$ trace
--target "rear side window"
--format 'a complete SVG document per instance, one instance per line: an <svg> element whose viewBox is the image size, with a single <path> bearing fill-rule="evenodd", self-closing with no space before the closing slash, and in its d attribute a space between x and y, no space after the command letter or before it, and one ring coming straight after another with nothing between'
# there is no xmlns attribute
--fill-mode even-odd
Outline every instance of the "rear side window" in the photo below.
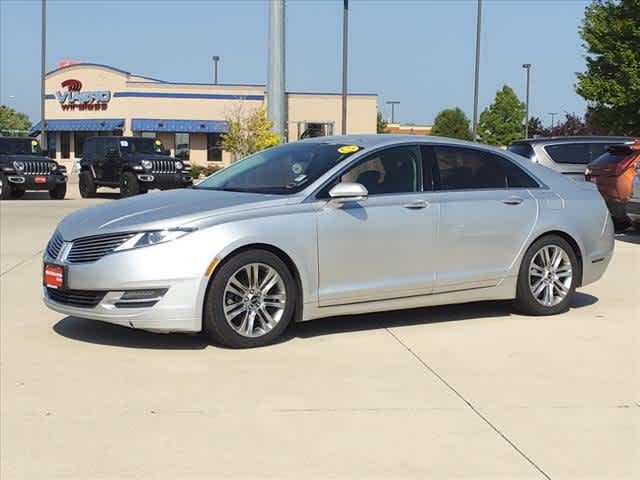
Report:
<svg viewBox="0 0 640 480"><path fill-rule="evenodd" d="M605 152L609 143L590 143L568 143L545 146L545 150L554 162L566 164L588 164Z"/></svg>
<svg viewBox="0 0 640 480"><path fill-rule="evenodd" d="M437 170L436 189L441 190L501 189L512 188L535 188L539 186L535 180L518 165L500 156L479 150L457 147L433 147Z"/></svg>
<svg viewBox="0 0 640 480"><path fill-rule="evenodd" d="M535 157L535 153L531 145L526 143L514 143L516 144L511 144L508 148L509 151L529 159L531 160Z"/></svg>

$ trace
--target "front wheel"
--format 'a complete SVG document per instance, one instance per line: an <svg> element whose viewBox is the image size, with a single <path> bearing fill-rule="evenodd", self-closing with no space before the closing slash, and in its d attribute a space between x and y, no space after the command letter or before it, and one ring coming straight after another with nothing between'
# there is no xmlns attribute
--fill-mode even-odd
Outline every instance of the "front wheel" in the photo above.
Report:
<svg viewBox="0 0 640 480"><path fill-rule="evenodd" d="M538 240L529 248L522 261L517 282L517 290L515 304L516 308L523 313L531 315L553 315L567 311L575 291L580 267L575 253L571 245L562 237L555 235L548 235Z"/></svg>
<svg viewBox="0 0 640 480"><path fill-rule="evenodd" d="M277 256L270 252L262 250L251 250L239 254L222 264L216 272L209 286L205 302L204 329L214 341L233 348L245 348L263 346L271 343L282 334L293 317L297 295L297 287L291 273L284 262Z"/></svg>
<svg viewBox="0 0 640 480"><path fill-rule="evenodd" d="M140 185L136 176L136 175L131 172L124 172L122 175L120 185L120 193L122 197L127 197L136 195L140 193L141 191Z"/></svg>
<svg viewBox="0 0 640 480"><path fill-rule="evenodd" d="M90 198L95 196L96 192L96 186L94 180L90 171L84 171L79 173L79 188L80 194L82 198Z"/></svg>
<svg viewBox="0 0 640 480"><path fill-rule="evenodd" d="M0 200L6 200L11 198L12 194L12 187L8 181L6 175L2 173L0 173Z"/></svg>
<svg viewBox="0 0 640 480"><path fill-rule="evenodd" d="M63 200L66 194L66 188L67 190L66 184L59 184L49 190L50 199Z"/></svg>

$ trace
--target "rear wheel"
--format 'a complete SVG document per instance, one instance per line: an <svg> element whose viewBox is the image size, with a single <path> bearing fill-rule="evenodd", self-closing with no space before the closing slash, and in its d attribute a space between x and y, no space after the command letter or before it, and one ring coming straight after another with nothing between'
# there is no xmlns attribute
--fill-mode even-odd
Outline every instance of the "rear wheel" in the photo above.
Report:
<svg viewBox="0 0 640 480"><path fill-rule="evenodd" d="M120 185L120 193L122 197L127 197L136 195L141 192L141 188L136 176L131 172L124 172L122 175Z"/></svg>
<svg viewBox="0 0 640 480"><path fill-rule="evenodd" d="M49 190L49 194L51 199L61 200L65 198L67 188L66 183L62 184L59 184Z"/></svg>
<svg viewBox="0 0 640 480"><path fill-rule="evenodd" d="M576 287L580 267L575 253L571 245L562 237L555 235L548 235L536 241L529 249L523 259L519 272L515 305L517 309L523 313L531 315L552 315L564 312L568 309Z"/></svg>
<svg viewBox="0 0 640 480"><path fill-rule="evenodd" d="M79 174L79 189L81 197L85 198L89 198L95 196L96 192L96 186L93 179L92 175L90 171L84 171Z"/></svg>
<svg viewBox="0 0 640 480"><path fill-rule="evenodd" d="M220 266L209 286L205 303L204 322L204 329L213 340L226 346L234 348L245 348L263 346L271 343L284 332L293 316L297 294L296 284L291 273L283 261L271 252L260 250L252 250L238 254Z"/></svg>
<svg viewBox="0 0 640 480"><path fill-rule="evenodd" d="M0 200L6 200L10 198L11 198L11 194L13 189L9 182L8 181L6 175L2 173L0 173Z"/></svg>

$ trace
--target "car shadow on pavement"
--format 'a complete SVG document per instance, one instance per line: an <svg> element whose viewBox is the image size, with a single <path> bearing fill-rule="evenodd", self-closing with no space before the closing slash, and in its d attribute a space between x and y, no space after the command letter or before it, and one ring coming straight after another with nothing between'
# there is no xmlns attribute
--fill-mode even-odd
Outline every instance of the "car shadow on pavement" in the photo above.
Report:
<svg viewBox="0 0 640 480"><path fill-rule="evenodd" d="M72 317L67 317L54 324L53 329L57 334L70 339L96 344L130 348L181 350L195 350L205 348L210 345L206 336L199 334L163 334L148 332L102 322Z"/></svg>
<svg viewBox="0 0 640 480"><path fill-rule="evenodd" d="M17 200L50 200L49 191L27 191L22 198ZM120 198L119 192L97 192L94 198L109 199L116 199ZM68 197L63 200L71 200L73 199ZM60 201L59 199L55 201Z"/></svg>
<svg viewBox="0 0 640 480"><path fill-rule="evenodd" d="M615 239L621 242L633 244L640 244L640 233L635 232L631 230L629 230L623 233L616 234Z"/></svg>

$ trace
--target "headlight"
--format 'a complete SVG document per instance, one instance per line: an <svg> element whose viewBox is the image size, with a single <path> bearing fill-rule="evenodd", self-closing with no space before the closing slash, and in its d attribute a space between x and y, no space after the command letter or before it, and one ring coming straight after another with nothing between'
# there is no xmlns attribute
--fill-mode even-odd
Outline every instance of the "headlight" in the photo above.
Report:
<svg viewBox="0 0 640 480"><path fill-rule="evenodd" d="M51 165L51 171L55 171L59 168L58 167L55 163Z"/></svg>
<svg viewBox="0 0 640 480"><path fill-rule="evenodd" d="M149 160L142 160L141 163L142 167L143 167L148 170L152 168L153 165L151 161Z"/></svg>
<svg viewBox="0 0 640 480"><path fill-rule="evenodd" d="M178 228L174 229L169 229L153 231L143 232L138 233L114 250L115 251L119 251L149 246L175 240L196 230L192 228Z"/></svg>
<svg viewBox="0 0 640 480"><path fill-rule="evenodd" d="M13 164L15 170L19 172L20 172L24 171L25 166L23 161L14 161Z"/></svg>
<svg viewBox="0 0 640 480"><path fill-rule="evenodd" d="M175 165L176 169L180 170L181 169L183 168L183 163L180 161L176 161Z"/></svg>

